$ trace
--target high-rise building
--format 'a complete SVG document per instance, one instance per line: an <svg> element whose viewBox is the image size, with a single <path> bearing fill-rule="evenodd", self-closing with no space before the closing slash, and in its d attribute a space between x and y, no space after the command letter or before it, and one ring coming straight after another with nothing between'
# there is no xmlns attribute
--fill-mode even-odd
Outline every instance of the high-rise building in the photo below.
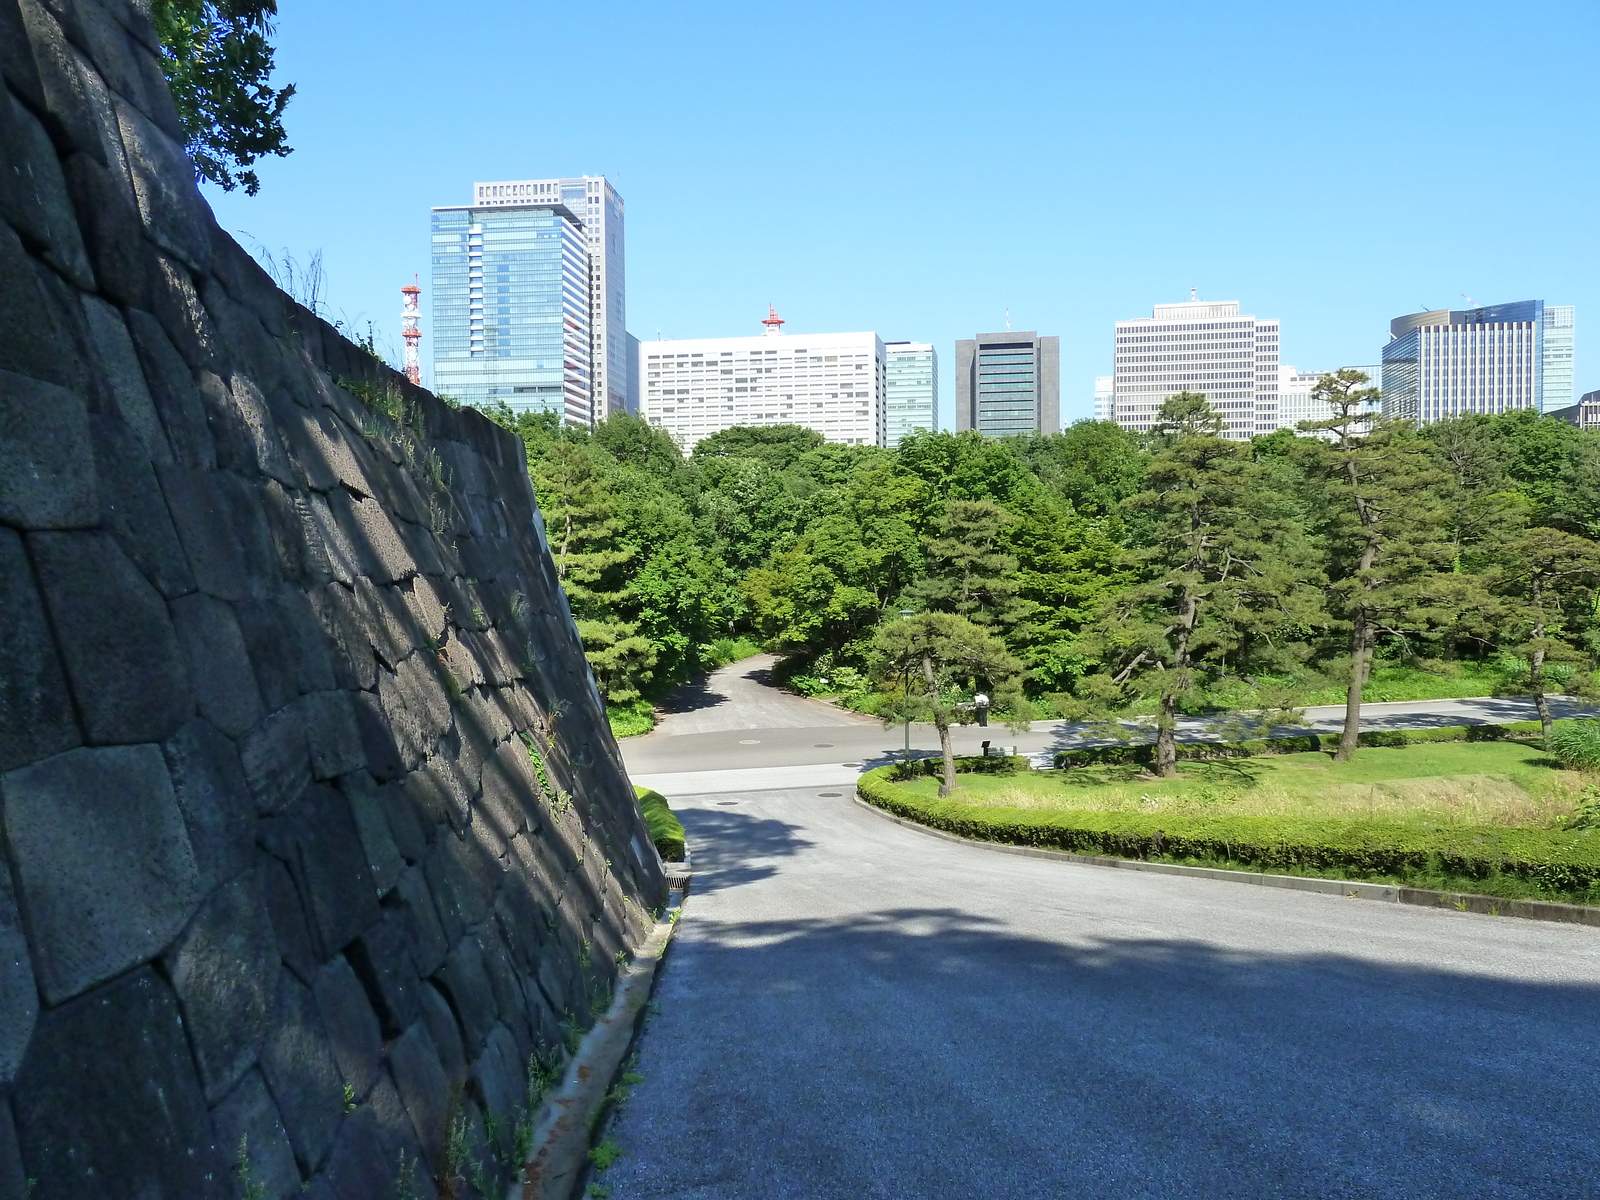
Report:
<svg viewBox="0 0 1600 1200"><path fill-rule="evenodd" d="M886 445L897 446L902 438L913 431L938 429L938 365L936 352L932 344L912 342L889 342L884 344L886 359Z"/></svg>
<svg viewBox="0 0 1600 1200"><path fill-rule="evenodd" d="M642 376L639 357L640 340L630 333L625 333L627 382L626 393L626 408L629 413L638 414L641 406L642 392Z"/></svg>
<svg viewBox="0 0 1600 1200"><path fill-rule="evenodd" d="M1038 337L1033 330L982 334L956 342L956 430L972 429L993 437L1032 433L1054 433L1060 430L1059 391L1059 338L1055 336Z"/></svg>
<svg viewBox="0 0 1600 1200"><path fill-rule="evenodd" d="M590 370L589 259L582 223L570 207L554 198L539 202L530 194L518 205L441 207L432 211L433 388L474 407L504 403L516 410L557 412L569 423L589 423L594 409Z"/></svg>
<svg viewBox="0 0 1600 1200"><path fill-rule="evenodd" d="M686 452L705 436L733 426L798 424L821 432L828 441L849 445L887 445L885 345L876 333L782 334L782 321L770 308L763 336L645 341L639 347L644 387L641 414L652 424L669 430Z"/></svg>
<svg viewBox="0 0 1600 1200"><path fill-rule="evenodd" d="M1545 415L1565 421L1585 430L1600 430L1600 389L1583 394L1577 403L1557 409L1547 409Z"/></svg>
<svg viewBox="0 0 1600 1200"><path fill-rule="evenodd" d="M1112 407L1114 395L1114 376L1095 377L1093 419L1099 421L1112 419Z"/></svg>
<svg viewBox="0 0 1600 1200"><path fill-rule="evenodd" d="M1327 371L1303 371L1293 366L1281 365L1279 369L1279 383L1277 391L1277 428L1296 430L1300 422L1326 420L1334 414L1329 404L1312 397L1312 389ZM1378 388L1381 371L1380 365L1360 365L1348 368L1336 368L1357 370L1368 376L1371 387ZM1382 402L1368 402L1359 411L1378 412Z"/></svg>
<svg viewBox="0 0 1600 1200"><path fill-rule="evenodd" d="M1206 302L1194 301L1154 306L1152 318L1116 322L1113 420L1128 429L1148 430L1156 424L1161 403L1168 397L1183 391L1202 393L1225 422L1225 436L1238 441L1278 428L1279 321L1240 313L1238 301Z"/></svg>
<svg viewBox="0 0 1600 1200"><path fill-rule="evenodd" d="M1385 414L1426 423L1470 413L1493 414L1527 407L1543 412L1572 405L1574 308L1567 306L1548 306L1542 301L1530 300L1457 311L1437 310L1408 314L1391 321L1391 339L1382 351L1383 406Z"/></svg>
<svg viewBox="0 0 1600 1200"><path fill-rule="evenodd" d="M628 348L626 333L624 202L605 177L587 176L569 178L475 183L474 204L478 208L515 207L533 200L555 201L567 205L580 221L589 261L588 300L591 341L590 355L594 400L593 421L602 420L612 412L627 411Z"/></svg>

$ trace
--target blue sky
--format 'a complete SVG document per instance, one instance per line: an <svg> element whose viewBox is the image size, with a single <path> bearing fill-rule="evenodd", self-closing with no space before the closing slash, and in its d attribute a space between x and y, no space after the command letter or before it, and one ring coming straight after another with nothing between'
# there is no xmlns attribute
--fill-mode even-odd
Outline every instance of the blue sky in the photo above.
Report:
<svg viewBox="0 0 1600 1200"><path fill-rule="evenodd" d="M299 88L285 115L294 154L262 165L260 195L209 193L223 226L281 254L323 253L329 309L399 346L399 287L420 272L427 311L429 207L467 202L473 181L605 173L627 201L628 327L641 338L755 334L770 301L796 332L864 330L938 346L944 423L950 425L953 340L1011 324L1060 336L1063 420L1089 415L1094 375L1110 373L1113 322L1187 296L1240 300L1243 311L1282 319L1283 360L1309 369L1376 360L1392 316L1419 309L1534 298L1577 305L1577 388L1600 389L1600 235L1594 209L1600 193L1600 4L1553 0L1539 6L1477 3L1063 3L559 4L480 0L470 5L280 0L279 75Z"/></svg>

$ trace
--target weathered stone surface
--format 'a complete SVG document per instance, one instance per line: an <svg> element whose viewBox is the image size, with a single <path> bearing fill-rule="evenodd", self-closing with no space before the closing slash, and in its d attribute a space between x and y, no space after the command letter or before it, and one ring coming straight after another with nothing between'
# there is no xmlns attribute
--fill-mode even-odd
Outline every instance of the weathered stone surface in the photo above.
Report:
<svg viewBox="0 0 1600 1200"><path fill-rule="evenodd" d="M167 768L158 747L142 746L76 749L0 776L6 832L16 864L21 903L30 932L41 989L49 1003L57 1003L158 953L190 918L199 899L197 868Z"/></svg>
<svg viewBox="0 0 1600 1200"><path fill-rule="evenodd" d="M101 294L118 304L143 309L149 306L149 292L144 261L144 243L137 209L128 180L120 170L114 172L84 153L72 153L63 162L63 171Z"/></svg>
<svg viewBox="0 0 1600 1200"><path fill-rule="evenodd" d="M493 895L502 874L494 847L478 836L479 824L475 823L465 834L447 833L433 843L424 865L425 875L448 940L455 942L470 928L486 918L491 908Z"/></svg>
<svg viewBox="0 0 1600 1200"><path fill-rule="evenodd" d="M273 927L283 962L308 986L314 979L319 965L299 892L287 866L282 861L263 851L258 855Z"/></svg>
<svg viewBox="0 0 1600 1200"><path fill-rule="evenodd" d="M311 991L286 970L279 975L276 1007L269 1034L261 1054L262 1071L278 1109L303 1176L319 1167L334 1137L343 1114L343 1080Z"/></svg>
<svg viewBox="0 0 1600 1200"><path fill-rule="evenodd" d="M460 1022L449 1001L435 983L424 981L418 989L423 1014L444 1070L453 1083L463 1081L467 1074L468 1060L463 1040Z"/></svg>
<svg viewBox="0 0 1600 1200"><path fill-rule="evenodd" d="M234 743L207 720L198 717L188 722L162 746L194 856L202 892L208 892L250 868L254 858L254 804Z"/></svg>
<svg viewBox="0 0 1600 1200"><path fill-rule="evenodd" d="M208 594L224 600L248 601L251 595L243 548L233 527L215 473L177 465L158 467L158 478L176 529L199 588Z"/></svg>
<svg viewBox="0 0 1600 1200"><path fill-rule="evenodd" d="M0 521L25 529L67 529L91 526L99 521L99 503L86 406L81 396L58 386L0 369Z"/></svg>
<svg viewBox="0 0 1600 1200"><path fill-rule="evenodd" d="M363 752L367 767L380 782L398 779L406 772L406 765L402 758L392 730L387 722L379 698L370 692L362 692L353 697L357 726L361 737Z"/></svg>
<svg viewBox="0 0 1600 1200"><path fill-rule="evenodd" d="M298 702L303 710L314 777L320 780L330 780L366 766L353 700L347 691L313 691Z"/></svg>
<svg viewBox="0 0 1600 1200"><path fill-rule="evenodd" d="M434 975L434 981L449 1001L460 1023L467 1056L475 1059L498 1016L489 977L484 967L481 950L474 938L469 935L463 937L452 949L443 967Z"/></svg>
<svg viewBox="0 0 1600 1200"><path fill-rule="evenodd" d="M424 1022L418 1020L390 1047L389 1062L395 1084L412 1122L413 1130L427 1157L430 1175L436 1175L443 1164L444 1141L449 1117L450 1087L436 1048Z"/></svg>
<svg viewBox="0 0 1600 1200"><path fill-rule="evenodd" d="M86 532L30 534L28 547L64 658L67 673L90 743L126 743L164 740L193 711L188 675L166 607L159 594L107 534Z"/></svg>
<svg viewBox="0 0 1600 1200"><path fill-rule="evenodd" d="M340 489L329 497L330 509L339 526L351 538L364 574L381 584L394 583L411 578L417 572L417 563L396 528L394 523L374 499L355 499L347 490Z"/></svg>
<svg viewBox="0 0 1600 1200"><path fill-rule="evenodd" d="M526 1074L516 1040L505 1025L499 1024L492 1029L472 1069L473 1084L485 1111L496 1118L500 1134L499 1155L508 1155L511 1149L511 1140L519 1113L527 1107Z"/></svg>
<svg viewBox="0 0 1600 1200"><path fill-rule="evenodd" d="M449 698L441 679L437 663L430 663L431 656L419 651L402 662L394 673L380 673L378 688L380 699L404 761L414 768L431 754L438 741L450 728L452 720Z"/></svg>
<svg viewBox="0 0 1600 1200"><path fill-rule="evenodd" d="M421 983L408 947L408 925L399 913L389 912L377 923L367 928L347 950L348 959L362 981L386 1037L395 1037L420 1014Z"/></svg>
<svg viewBox="0 0 1600 1200"><path fill-rule="evenodd" d="M483 807L486 816L503 838L508 839L529 826L530 819L536 822L539 809L538 798L538 782L527 751L520 741L513 740L500 744L484 767L481 778Z"/></svg>
<svg viewBox="0 0 1600 1200"><path fill-rule="evenodd" d="M396 1163L387 1160L385 1144L380 1136L376 1114L364 1104L345 1120L330 1154L323 1176L333 1197L369 1197L373 1200L384 1200L395 1195Z"/></svg>
<svg viewBox="0 0 1600 1200"><path fill-rule="evenodd" d="M264 882L259 871L249 871L221 887L204 901L194 919L165 956L167 971L181 1004L206 1096L213 1101L229 1091L253 1063L270 1027L279 972L279 954L266 901Z"/></svg>
<svg viewBox="0 0 1600 1200"><path fill-rule="evenodd" d="M376 687L377 662L370 642L354 611L354 596L350 589L336 583L313 588L307 595L321 629L328 639L336 686L350 690L370 690Z"/></svg>
<svg viewBox="0 0 1600 1200"><path fill-rule="evenodd" d="M80 1200L88 1196L181 1196L221 1200L227 1165L215 1145L201 1090L193 1072L178 1006L168 986L148 966L55 1009L42 1017L14 1091L13 1107L24 1160L35 1184L32 1200Z"/></svg>
<svg viewBox="0 0 1600 1200"><path fill-rule="evenodd" d="M153 314L131 307L125 315L145 372L146 379L176 461L190 468L211 469L216 466L215 448L208 425L206 411L189 366L178 352L162 323Z"/></svg>
<svg viewBox="0 0 1600 1200"><path fill-rule="evenodd" d="M0 177L0 215L42 252L42 256L79 288L93 289L94 283L62 172L46 131L35 116L0 89L0 146L5 149Z"/></svg>
<svg viewBox="0 0 1600 1200"><path fill-rule="evenodd" d="M168 599L195 591L194 578L156 481L149 457L135 435L119 417L111 414L96 414L90 417L102 522L128 556L157 590Z"/></svg>
<svg viewBox="0 0 1600 1200"><path fill-rule="evenodd" d="M211 1119L218 1150L236 1167L243 1146L252 1184L263 1188L262 1200L287 1200L300 1194L301 1182L293 1151L276 1106L259 1071L253 1069L212 1111Z"/></svg>
<svg viewBox="0 0 1600 1200"><path fill-rule="evenodd" d="M380 896L385 895L393 889L406 866L395 843L385 811L386 804L404 801L400 796L388 796L389 788L380 788L367 771L356 770L342 776L338 781L339 788L348 798L374 884Z"/></svg>
<svg viewBox="0 0 1600 1200"><path fill-rule="evenodd" d="M458 762L446 756L436 755L428 758L421 768L406 775L401 787L425 826L447 823L457 831L464 830L469 823L474 791L473 783L466 779Z"/></svg>
<svg viewBox="0 0 1600 1200"><path fill-rule="evenodd" d="M403 1101L390 1073L385 1068L370 1096L368 1103L378 1124L378 1133L383 1143L386 1161L394 1165L395 1186L399 1197L415 1200L436 1200L437 1192L427 1170L425 1158Z"/></svg>
<svg viewBox="0 0 1600 1200"><path fill-rule="evenodd" d="M250 467L286 487L298 487L301 482L280 437L274 416L262 391L255 381L243 375L237 374L232 377L228 394L231 401L230 419L236 423L250 454Z"/></svg>
<svg viewBox="0 0 1600 1200"><path fill-rule="evenodd" d="M242 737L259 723L265 711L235 612L226 602L198 593L174 600L169 605L200 714L232 737Z"/></svg>
<svg viewBox="0 0 1600 1200"><path fill-rule="evenodd" d="M281 816L262 823L259 833L261 844L287 865L302 899L319 961L326 962L379 917L376 894L346 797L331 787L314 783Z"/></svg>
<svg viewBox="0 0 1600 1200"><path fill-rule="evenodd" d="M0 1097L0 1200L26 1200L27 1180L9 1103ZM0 27L0 37L4 32L3 27Z"/></svg>
<svg viewBox="0 0 1600 1200"><path fill-rule="evenodd" d="M71 748L81 741L62 669L20 536L0 527L0 647L4 647L4 667L0 671L0 771Z"/></svg>
<svg viewBox="0 0 1600 1200"><path fill-rule="evenodd" d="M218 471L216 482L226 518L236 534L247 572L243 588L252 596L267 596L280 582L277 554L271 529L265 513L265 481L247 479L232 471Z"/></svg>
<svg viewBox="0 0 1600 1200"><path fill-rule="evenodd" d="M30 1040L38 1012L38 995L20 914L12 888L9 870L0 859L0 1090L11 1082L22 1062Z"/></svg>
<svg viewBox="0 0 1600 1200"><path fill-rule="evenodd" d="M338 956L322 967L313 984L314 995L344 1080L357 1097L364 1098L377 1078L382 1056L383 1042L379 1021L356 974L344 957Z"/></svg>
<svg viewBox="0 0 1600 1200"><path fill-rule="evenodd" d="M279 813L300 796L312 781L311 764L302 708L292 704L269 715L245 736L240 743L242 765L259 813L266 815Z"/></svg>
<svg viewBox="0 0 1600 1200"><path fill-rule="evenodd" d="M135 435L147 459L158 462L170 461L172 456L160 418L147 384L130 334L120 312L110 304L94 296L81 297L99 374L115 405L117 413Z"/></svg>
<svg viewBox="0 0 1600 1200"><path fill-rule="evenodd" d="M396 886L400 910L404 914L408 928L408 942L419 970L429 976L442 965L450 949L420 867L410 866L403 872Z"/></svg>
<svg viewBox="0 0 1600 1200"><path fill-rule="evenodd" d="M191 269L202 270L210 259L209 217L188 176L189 164L182 146L131 106L119 100L115 102L116 116L141 213L149 237L158 245L169 251Z"/></svg>

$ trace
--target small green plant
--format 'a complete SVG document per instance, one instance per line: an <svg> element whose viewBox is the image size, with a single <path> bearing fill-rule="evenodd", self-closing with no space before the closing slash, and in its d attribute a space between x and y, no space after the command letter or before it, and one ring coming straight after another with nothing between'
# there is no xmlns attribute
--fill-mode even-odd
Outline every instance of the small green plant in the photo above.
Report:
<svg viewBox="0 0 1600 1200"><path fill-rule="evenodd" d="M399 1153L398 1168L396 1178L396 1200L421 1200L421 1192L417 1174L418 1160L409 1157L403 1146Z"/></svg>
<svg viewBox="0 0 1600 1200"><path fill-rule="evenodd" d="M581 1044L584 1032L582 1027L572 1011L568 1010L559 1024L563 1034L563 1042L569 1054L575 1053Z"/></svg>
<svg viewBox="0 0 1600 1200"><path fill-rule="evenodd" d="M1600 829L1600 786L1590 785L1583 788L1572 812L1557 819L1558 826L1563 829L1574 830Z"/></svg>
<svg viewBox="0 0 1600 1200"><path fill-rule="evenodd" d="M1600 720L1588 719L1556 721L1548 740L1547 749L1565 768L1577 770L1600 770Z"/></svg>
<svg viewBox="0 0 1600 1200"><path fill-rule="evenodd" d="M588 1152L589 1161L599 1170L607 1170L622 1154L621 1148L609 1136Z"/></svg>
<svg viewBox="0 0 1600 1200"><path fill-rule="evenodd" d="M451 1179L462 1179L462 1170L468 1160L468 1141L469 1127L466 1115L460 1109L458 1105L448 1122L444 1156L447 1177Z"/></svg>
<svg viewBox="0 0 1600 1200"><path fill-rule="evenodd" d="M586 938L582 942L579 961L582 968L586 969L590 966L592 961L590 940Z"/></svg>
<svg viewBox="0 0 1600 1200"><path fill-rule="evenodd" d="M344 1112L351 1113L355 1111L357 1107L354 1086L346 1082L343 1089Z"/></svg>
<svg viewBox="0 0 1600 1200"><path fill-rule="evenodd" d="M265 1181L254 1180L249 1155L247 1135L242 1135L236 1151L234 1169L244 1200L267 1200L267 1185ZM30 1178L27 1182L28 1194L31 1195L38 1181Z"/></svg>
<svg viewBox="0 0 1600 1200"><path fill-rule="evenodd" d="M590 1183L586 1186L585 1195L593 1200L606 1200L609 1196L609 1188L597 1183Z"/></svg>
<svg viewBox="0 0 1600 1200"><path fill-rule="evenodd" d="M631 958L631 954L628 950L624 949L618 951L613 957L615 966L619 971L623 968L627 966Z"/></svg>

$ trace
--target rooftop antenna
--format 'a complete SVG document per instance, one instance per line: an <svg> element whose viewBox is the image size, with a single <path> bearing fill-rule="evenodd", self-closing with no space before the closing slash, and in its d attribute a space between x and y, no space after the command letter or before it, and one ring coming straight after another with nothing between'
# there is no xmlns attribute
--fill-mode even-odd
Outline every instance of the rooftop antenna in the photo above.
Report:
<svg viewBox="0 0 1600 1200"><path fill-rule="evenodd" d="M1196 302L1197 298L1197 290L1195 287L1191 287L1191 303Z"/></svg>
<svg viewBox="0 0 1600 1200"><path fill-rule="evenodd" d="M765 327L764 336L776 336L782 333L781 326L786 322L777 315L774 307L769 302L769 316L762 319L762 323Z"/></svg>
<svg viewBox="0 0 1600 1200"><path fill-rule="evenodd" d="M1465 293L1463 292L1459 294L1468 302L1470 307L1475 308L1481 307L1478 303Z"/></svg>
<svg viewBox="0 0 1600 1200"><path fill-rule="evenodd" d="M403 286L402 335L405 344L404 353L404 374L412 384L420 386L419 344L422 336L419 329L420 307L420 290L414 274L414 284Z"/></svg>
<svg viewBox="0 0 1600 1200"><path fill-rule="evenodd" d="M1008 306L1005 310L1005 328L1006 332L1010 332L1011 328L1009 316L1009 310Z"/></svg>

